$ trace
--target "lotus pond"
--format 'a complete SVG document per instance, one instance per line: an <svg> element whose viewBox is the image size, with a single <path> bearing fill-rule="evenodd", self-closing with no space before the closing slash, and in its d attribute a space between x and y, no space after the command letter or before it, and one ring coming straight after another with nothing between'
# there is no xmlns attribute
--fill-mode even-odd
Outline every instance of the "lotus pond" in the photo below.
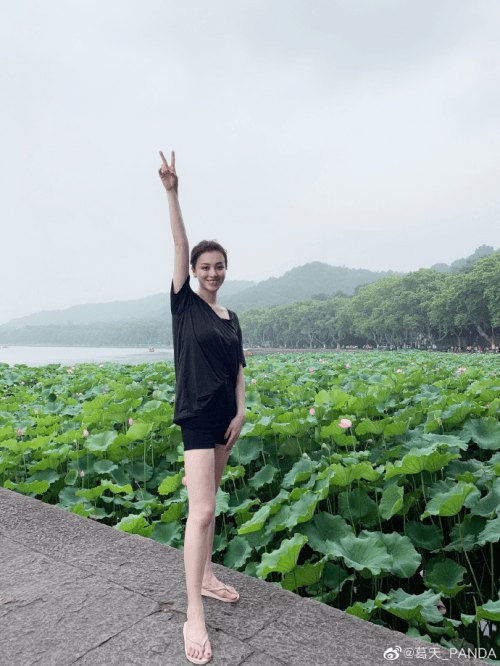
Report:
<svg viewBox="0 0 500 666"><path fill-rule="evenodd" d="M247 358L247 417L240 440L231 454L217 497L214 561L368 620L452 648L470 646L499 650L500 574L500 364L498 356L457 356L450 354L355 352L351 353L287 355ZM136 366L109 363L62 367L58 364L35 368L0 364L0 483L5 487L103 523L181 549L188 506L186 488L182 485L183 453L180 429L172 423L175 382L173 363L159 363ZM440 601L447 608L444 616L437 607Z"/></svg>

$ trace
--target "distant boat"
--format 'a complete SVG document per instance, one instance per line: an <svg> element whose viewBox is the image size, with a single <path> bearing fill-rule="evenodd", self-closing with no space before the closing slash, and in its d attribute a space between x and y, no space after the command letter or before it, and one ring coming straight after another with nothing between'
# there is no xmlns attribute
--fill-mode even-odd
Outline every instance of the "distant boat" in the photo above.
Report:
<svg viewBox="0 0 500 666"><path fill-rule="evenodd" d="M149 347L149 352L155 352L155 349L151 347L150 349Z"/></svg>

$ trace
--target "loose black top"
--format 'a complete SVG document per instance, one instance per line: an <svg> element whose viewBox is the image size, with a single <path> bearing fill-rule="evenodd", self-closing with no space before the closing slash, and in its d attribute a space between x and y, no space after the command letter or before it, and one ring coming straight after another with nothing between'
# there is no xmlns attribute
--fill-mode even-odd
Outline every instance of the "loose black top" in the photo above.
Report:
<svg viewBox="0 0 500 666"><path fill-rule="evenodd" d="M228 310L230 319L226 320L219 317L209 304L194 292L190 286L189 274L178 293L174 293L173 282L171 288L171 304L176 380L176 397L173 423L178 424L184 420L200 414L218 388L226 383L234 391L240 363L246 367L243 351L241 330L237 314Z"/></svg>

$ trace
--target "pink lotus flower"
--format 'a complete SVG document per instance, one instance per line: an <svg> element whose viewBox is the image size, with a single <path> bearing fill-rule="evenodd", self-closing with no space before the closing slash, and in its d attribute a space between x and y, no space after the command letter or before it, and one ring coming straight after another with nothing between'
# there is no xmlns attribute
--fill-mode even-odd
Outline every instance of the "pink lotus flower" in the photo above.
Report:
<svg viewBox="0 0 500 666"><path fill-rule="evenodd" d="M299 360L296 362L299 364L301 364L301 361Z"/></svg>
<svg viewBox="0 0 500 666"><path fill-rule="evenodd" d="M490 405L488 404L486 404L486 406L488 409Z"/></svg>
<svg viewBox="0 0 500 666"><path fill-rule="evenodd" d="M108 389L106 388L102 389L105 391L103 392L107 392Z"/></svg>
<svg viewBox="0 0 500 666"><path fill-rule="evenodd" d="M149 381L146 383L151 384L153 383L153 381Z"/></svg>
<svg viewBox="0 0 500 666"><path fill-rule="evenodd" d="M85 429L83 431L83 436L86 437L89 435L88 431L89 430Z"/></svg>
<svg viewBox="0 0 500 666"><path fill-rule="evenodd" d="M103 364L100 364L99 367L103 367Z"/></svg>
<svg viewBox="0 0 500 666"><path fill-rule="evenodd" d="M134 422L135 421L131 418L129 418L129 425L132 425Z"/></svg>
<svg viewBox="0 0 500 666"><path fill-rule="evenodd" d="M413 362L411 362L411 365L415 365L415 363Z"/></svg>
<svg viewBox="0 0 500 666"><path fill-rule="evenodd" d="M372 364L368 364L368 367L372 367Z"/></svg>
<svg viewBox="0 0 500 666"><path fill-rule="evenodd" d="M251 383L254 384L258 381L254 378L252 378Z"/></svg>
<svg viewBox="0 0 500 666"><path fill-rule="evenodd" d="M82 471L81 469L80 476L83 477L85 473L83 470Z"/></svg>
<svg viewBox="0 0 500 666"><path fill-rule="evenodd" d="M436 367L435 370L438 371L439 371L439 367Z"/></svg>
<svg viewBox="0 0 500 666"><path fill-rule="evenodd" d="M78 396L82 396L82 393L78 393Z"/></svg>
<svg viewBox="0 0 500 666"><path fill-rule="evenodd" d="M337 425L340 427L346 429L351 427L352 426L352 422L348 419L341 419L340 423Z"/></svg>
<svg viewBox="0 0 500 666"><path fill-rule="evenodd" d="M23 381L21 381L21 385L25 385L25 382Z"/></svg>
<svg viewBox="0 0 500 666"><path fill-rule="evenodd" d="M403 370L398 368L396 371L396 373L404 374L404 371Z"/></svg>
<svg viewBox="0 0 500 666"><path fill-rule="evenodd" d="M312 408L309 410L309 414L313 416L314 416L316 412L314 408Z"/></svg>
<svg viewBox="0 0 500 666"><path fill-rule="evenodd" d="M5 400L7 398L3 397L2 396L2 400Z"/></svg>
<svg viewBox="0 0 500 666"><path fill-rule="evenodd" d="M23 431L22 429L18 429L17 433L19 437L20 436L23 436Z"/></svg>
<svg viewBox="0 0 500 666"><path fill-rule="evenodd" d="M310 372L314 372L314 368L310 367L309 370Z"/></svg>
<svg viewBox="0 0 500 666"><path fill-rule="evenodd" d="M350 363L348 363L344 366L347 368L350 368Z"/></svg>
<svg viewBox="0 0 500 666"><path fill-rule="evenodd" d="M38 414L38 410L34 410L34 413L37 414Z"/></svg>
<svg viewBox="0 0 500 666"><path fill-rule="evenodd" d="M262 360L259 360L259 363L262 364Z"/></svg>
<svg viewBox="0 0 500 666"><path fill-rule="evenodd" d="M266 378L268 378L268 375L266 374L263 376Z"/></svg>

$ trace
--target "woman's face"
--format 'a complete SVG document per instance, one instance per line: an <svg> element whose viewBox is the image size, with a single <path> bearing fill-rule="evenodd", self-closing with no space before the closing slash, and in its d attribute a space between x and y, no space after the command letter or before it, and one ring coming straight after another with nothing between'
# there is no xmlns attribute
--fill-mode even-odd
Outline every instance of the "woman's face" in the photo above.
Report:
<svg viewBox="0 0 500 666"><path fill-rule="evenodd" d="M220 251L215 250L205 252L200 255L193 270L193 275L199 280L200 286L210 292L216 292L225 280L226 272L224 257Z"/></svg>

